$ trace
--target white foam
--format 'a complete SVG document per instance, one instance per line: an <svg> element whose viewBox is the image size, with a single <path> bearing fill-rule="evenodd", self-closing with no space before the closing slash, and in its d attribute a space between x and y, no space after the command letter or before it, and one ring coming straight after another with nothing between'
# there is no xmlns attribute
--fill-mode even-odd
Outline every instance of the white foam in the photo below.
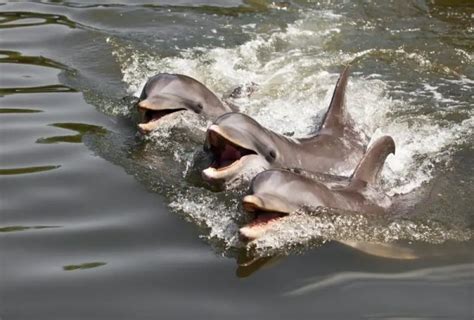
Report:
<svg viewBox="0 0 474 320"><path fill-rule="evenodd" d="M216 240L227 248L234 247L241 245L239 241L238 226L236 222L238 215L237 209L238 205L237 199L231 200L231 206L227 206L217 198L212 196L192 193L179 193L174 196L170 206L174 210L184 213L185 217L202 227L207 229L206 238L210 240Z"/></svg>
<svg viewBox="0 0 474 320"><path fill-rule="evenodd" d="M421 241L432 243L442 243L448 240L465 241L470 240L473 235L470 229L452 229L434 221L416 222L405 220L397 220L383 224L378 221L374 221L365 216L356 214L344 215L335 214L329 210L319 208L310 211L314 211L315 215L308 215L308 209L283 218L277 223L271 224L269 229L264 236L252 242L251 246L257 255L271 255L298 250L323 244L326 240L383 243L390 243L398 240ZM314 243L315 239L324 239L321 241Z"/></svg>

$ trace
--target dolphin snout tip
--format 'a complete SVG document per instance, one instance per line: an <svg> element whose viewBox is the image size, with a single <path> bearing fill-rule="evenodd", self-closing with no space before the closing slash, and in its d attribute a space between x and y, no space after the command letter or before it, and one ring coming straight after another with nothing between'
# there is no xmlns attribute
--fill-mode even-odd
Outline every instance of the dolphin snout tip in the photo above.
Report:
<svg viewBox="0 0 474 320"><path fill-rule="evenodd" d="M201 176L203 179L204 180L208 182L213 182L217 179L214 178L215 174L215 169L211 167L210 167L201 171Z"/></svg>
<svg viewBox="0 0 474 320"><path fill-rule="evenodd" d="M238 235L240 241L246 243L250 242L255 239L250 237L249 237L247 232L246 227L244 227L240 229ZM244 229L246 230L243 230Z"/></svg>
<svg viewBox="0 0 474 320"><path fill-rule="evenodd" d="M255 229L247 226L245 226L239 229L239 240L247 243L257 239L257 238L262 235L260 234L259 233L260 230L253 230Z"/></svg>
<svg viewBox="0 0 474 320"><path fill-rule="evenodd" d="M153 130L150 125L149 123L141 123L137 125L137 127L138 131L142 134L145 135L149 134Z"/></svg>
<svg viewBox="0 0 474 320"><path fill-rule="evenodd" d="M263 201L258 197L254 195L248 195L243 198L242 202L243 208L244 206L245 211L250 212L254 212L259 208L263 207Z"/></svg>
<svg viewBox="0 0 474 320"><path fill-rule="evenodd" d="M136 104L139 108L148 109L150 106L150 102L146 99L141 101L140 101Z"/></svg>
<svg viewBox="0 0 474 320"><path fill-rule="evenodd" d="M208 129L209 131L213 131L215 132L219 131L219 126L215 124L211 124L213 125L210 125Z"/></svg>

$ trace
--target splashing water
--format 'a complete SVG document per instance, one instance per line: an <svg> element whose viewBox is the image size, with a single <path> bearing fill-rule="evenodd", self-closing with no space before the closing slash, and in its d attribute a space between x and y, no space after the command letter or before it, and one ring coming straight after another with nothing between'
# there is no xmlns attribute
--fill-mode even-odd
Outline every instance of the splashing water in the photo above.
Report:
<svg viewBox="0 0 474 320"><path fill-rule="evenodd" d="M161 57L135 50L118 39L109 38L108 42L114 49L115 56L122 67L123 79L128 85L129 92L138 95L145 79L159 72L183 73L196 78L216 92L227 92L233 87L254 82L258 84L258 89L252 96L239 98L234 101L246 113L254 117L263 125L280 133L300 137L311 133L329 104L338 75L343 65L351 63L353 71L346 95L347 109L362 134L372 137L372 141L383 135L391 135L397 144L396 154L389 157L382 172L383 188L390 195L409 193L429 183L440 169L447 167L458 146L472 138L474 124L472 110L466 101L455 96L448 96L443 87L450 83L462 91L473 86L472 80L430 59L428 54L407 51L403 48L351 51L334 50L331 46L343 36L343 30L353 23L347 18L329 10L301 13L302 18L282 29L267 33L259 33L253 25L244 26L252 39L237 46L210 48L196 47L182 51L181 56ZM439 223L426 221L394 220L384 224L375 224L362 216L326 217L299 214L283 219L277 229L254 244L259 248L282 248L290 244L309 243L316 238L340 240L349 239L390 242L400 239L419 240L436 243L450 239L467 240L471 237L470 231L452 229ZM236 199L221 204L220 197L205 190L193 189L184 193L178 191L170 195L172 209L183 213L185 217L206 228L208 238L222 241L225 247L239 246L237 232L241 214ZM426 79L414 84L398 79L400 71L394 72L392 65L394 61L398 63L396 68ZM173 138L171 126L162 128L154 134L154 138L163 142ZM209 125L188 120L183 127L195 126L202 131ZM179 143L173 143L170 153L177 155L174 160L180 161ZM426 78L425 73L437 72L448 80ZM373 68L374 60L378 61L378 68L393 74L392 79ZM464 118L460 121L449 120L453 114L462 114ZM352 172L342 172L347 176ZM426 109L430 112L419 112Z"/></svg>

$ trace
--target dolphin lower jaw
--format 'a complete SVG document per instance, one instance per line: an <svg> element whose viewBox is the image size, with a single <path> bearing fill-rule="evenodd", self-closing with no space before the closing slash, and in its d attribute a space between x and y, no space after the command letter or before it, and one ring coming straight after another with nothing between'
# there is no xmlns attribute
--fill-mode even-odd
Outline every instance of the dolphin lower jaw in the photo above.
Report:
<svg viewBox="0 0 474 320"><path fill-rule="evenodd" d="M239 233L240 239L243 241L251 241L256 240L261 237L264 236L267 231L269 227L268 224L264 224L266 225L252 226L245 226L241 228L240 227Z"/></svg>
<svg viewBox="0 0 474 320"><path fill-rule="evenodd" d="M235 176L245 168L247 163L258 154L256 152L250 149L243 147L239 144L223 136L220 132L217 126L213 125L208 130L206 140L206 144L209 150L212 154L213 159L211 165L202 172L204 178L208 180L227 180Z"/></svg>
<svg viewBox="0 0 474 320"><path fill-rule="evenodd" d="M255 240L263 236L273 223L284 217L289 215L291 210L270 202L266 203L265 199L254 195L246 195L244 198L242 203L245 211L254 215L253 220L248 224L239 230L241 238L248 241Z"/></svg>
<svg viewBox="0 0 474 320"><path fill-rule="evenodd" d="M244 156L239 159L224 167L215 167L211 166L202 171L203 177L207 180L228 180L237 175L245 165L248 156Z"/></svg>
<svg viewBox="0 0 474 320"><path fill-rule="evenodd" d="M251 241L256 240L261 237L265 235L268 230L283 217L287 216L287 214L283 214L278 212L259 212L255 213L255 217L253 221L241 228L240 227L239 233L241 240L246 241Z"/></svg>
<svg viewBox="0 0 474 320"><path fill-rule="evenodd" d="M138 103L138 110L140 122L138 126L139 131L144 134L147 134L151 132L156 129L159 125L160 120L163 118L180 111L185 111L185 108L169 109L155 109L146 102L142 101L142 102Z"/></svg>

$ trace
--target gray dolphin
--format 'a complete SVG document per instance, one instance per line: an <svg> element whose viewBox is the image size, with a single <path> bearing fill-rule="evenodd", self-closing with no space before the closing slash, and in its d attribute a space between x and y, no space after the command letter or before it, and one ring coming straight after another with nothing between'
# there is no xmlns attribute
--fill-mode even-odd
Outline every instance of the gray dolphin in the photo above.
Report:
<svg viewBox="0 0 474 320"><path fill-rule="evenodd" d="M366 142L359 133L354 130L352 121L345 111L344 99L347 84L349 71L347 66L341 74L335 88L329 108L320 126L315 134L307 138L295 139L284 136L265 128L252 118L240 113L228 113L221 116L208 128L206 135L205 150L210 151L213 161L211 165L202 172L204 179L226 185L244 178L250 178L259 172L272 168L301 168L305 170L321 172L346 171L352 171L363 156L366 146Z"/></svg>
<svg viewBox="0 0 474 320"><path fill-rule="evenodd" d="M251 183L250 194L243 198L243 206L246 211L255 214L255 220L240 230L241 235L250 240L258 238L268 230L270 224L287 215L301 208L308 207L325 207L369 214L383 214L391 205L391 199L378 188L376 184L378 176L388 155L395 152L395 145L393 139L389 136L383 136L373 143L356 168L352 176L347 179L338 179L321 181L316 174L313 178L310 174L301 174L282 169L273 169L258 174Z"/></svg>
<svg viewBox="0 0 474 320"><path fill-rule="evenodd" d="M198 81L188 76L176 74L161 73L150 78L145 85L141 93L137 107L140 117L139 130L143 133L148 133L159 127L159 121L164 117L169 117L170 114L176 115L182 112L192 112L203 115L207 118L213 121L219 116L228 112L236 111L236 108L222 101L210 90L204 85Z"/></svg>

